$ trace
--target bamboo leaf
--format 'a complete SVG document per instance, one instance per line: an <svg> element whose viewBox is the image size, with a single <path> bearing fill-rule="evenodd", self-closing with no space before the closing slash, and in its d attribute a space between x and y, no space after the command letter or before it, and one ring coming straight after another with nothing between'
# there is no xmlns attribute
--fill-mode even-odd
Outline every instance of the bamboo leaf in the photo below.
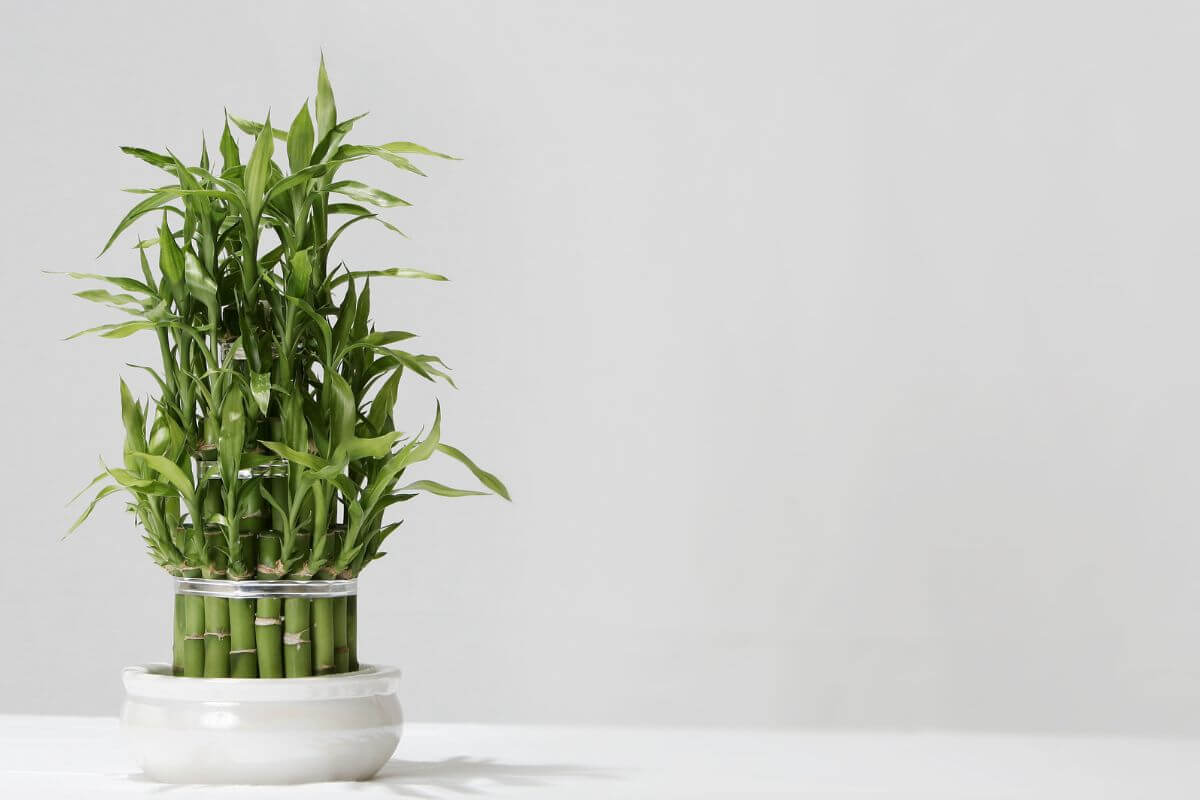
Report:
<svg viewBox="0 0 1200 800"><path fill-rule="evenodd" d="M164 207L177 196L176 191L168 190L163 190L154 193L134 206L124 217L110 236L99 255L103 255L109 249L118 236L137 220L146 214ZM180 213L177 209L173 209L176 213Z"/></svg>
<svg viewBox="0 0 1200 800"><path fill-rule="evenodd" d="M233 489L238 480L238 475L245 439L245 410L243 396L239 387L235 384L226 393L221 410L221 425L218 437L218 457L222 482L227 491Z"/></svg>
<svg viewBox="0 0 1200 800"><path fill-rule="evenodd" d="M291 257L286 283L288 295L299 298L307 295L312 273L312 264L307 250L297 250Z"/></svg>
<svg viewBox="0 0 1200 800"><path fill-rule="evenodd" d="M422 491L445 497L480 496L488 493L474 490L466 490L449 487L431 480L419 480L398 489L402 492L413 491Z"/></svg>
<svg viewBox="0 0 1200 800"><path fill-rule="evenodd" d="M240 154L238 146L230 131L228 115L227 116L225 122L223 131L219 145L223 163L223 170L227 171L235 167L240 166Z"/></svg>
<svg viewBox="0 0 1200 800"><path fill-rule="evenodd" d="M190 505L194 500L194 490L190 478L178 465L166 458L145 453L132 453L131 457L143 461L176 488L185 501Z"/></svg>
<svg viewBox="0 0 1200 800"><path fill-rule="evenodd" d="M391 268L372 270L361 270L342 273L331 279L330 287L335 288L345 282L356 278L383 277L390 277L412 279L422 279L434 281L449 281L447 277L441 275L408 268L396 268Z"/></svg>
<svg viewBox="0 0 1200 800"><path fill-rule="evenodd" d="M397 167L425 177L427 175L406 158L383 147L367 145L344 145L336 151L334 158L339 159L355 156L375 156Z"/></svg>
<svg viewBox="0 0 1200 800"><path fill-rule="evenodd" d="M315 106L317 123L317 138L322 139L336 126L336 108L332 89L325 66L324 58L322 53L317 80L317 90Z"/></svg>
<svg viewBox="0 0 1200 800"><path fill-rule="evenodd" d="M140 330L150 327L154 327L154 323L144 322L128 322L126 323L110 323L78 331L66 337L65 340L71 340L92 333L97 333L108 338L122 338Z"/></svg>
<svg viewBox="0 0 1200 800"><path fill-rule="evenodd" d="M405 435L401 432L391 432L377 437L366 438L354 437L348 441L341 444L334 456L334 461L338 462L342 460L351 461L366 458L379 459L390 455L392 445Z"/></svg>
<svg viewBox="0 0 1200 800"><path fill-rule="evenodd" d="M247 201L247 209L251 220L257 221L262 210L273 151L273 140L264 128L258 135L245 171L244 182ZM266 127L270 126L270 118L268 113Z"/></svg>
<svg viewBox="0 0 1200 800"><path fill-rule="evenodd" d="M240 118L232 114L226 114L228 120L234 122L235 126L247 134L255 137L259 137L263 130L269 127L269 117L266 126L262 123ZM286 142L287 138L287 132L279 129L270 128L271 133L273 138Z"/></svg>
<svg viewBox="0 0 1200 800"><path fill-rule="evenodd" d="M289 165L293 173L298 172L308 166L312 154L314 143L314 133L307 102L306 101L295 117L289 130L287 138L287 150Z"/></svg>
<svg viewBox="0 0 1200 800"><path fill-rule="evenodd" d="M268 413L270 401L270 396L271 386L269 373L261 373L252 371L250 375L250 383L251 393L256 405L263 417Z"/></svg>
<svg viewBox="0 0 1200 800"><path fill-rule="evenodd" d="M342 446L354 439L354 430L357 420L357 410L353 391L345 379L335 371L326 376L325 388L328 392L330 403L329 411L331 423L330 430L330 442L334 453Z"/></svg>
<svg viewBox="0 0 1200 800"><path fill-rule="evenodd" d="M450 445L439 442L437 446L438 451L447 455L465 465L479 481L483 485L496 494L507 500L511 501L510 494L502 482L493 474L479 467L462 451Z"/></svg>
<svg viewBox="0 0 1200 800"><path fill-rule="evenodd" d="M91 273L69 272L57 272L47 271L47 274L64 274L71 278L104 281L127 291L131 291L157 297L157 292L149 286L135 279L122 276L110 276Z"/></svg>
<svg viewBox="0 0 1200 800"><path fill-rule="evenodd" d="M82 513L69 528L66 535L68 535L76 530L91 514L99 502L106 497L121 490L122 487L115 485L107 485L98 492Z"/></svg>
<svg viewBox="0 0 1200 800"><path fill-rule="evenodd" d="M457 157L434 151L415 143L399 141L389 143L379 146L383 149L393 153L402 153L426 155L449 160L462 160Z"/></svg>
<svg viewBox="0 0 1200 800"><path fill-rule="evenodd" d="M93 302L118 306L136 303L140 305L140 301L136 298L128 294L114 294L102 289L92 289L74 293L74 296Z"/></svg>
<svg viewBox="0 0 1200 800"><path fill-rule="evenodd" d="M434 422L429 435L425 439L420 441L413 450L409 463L418 463L428 459L435 451L440 441L441 423L441 419L440 402L438 402Z"/></svg>
<svg viewBox="0 0 1200 800"><path fill-rule="evenodd" d="M213 280L205 271L196 256L189 250L184 255L184 268L186 284L193 295L205 305L215 303L218 289L216 284Z"/></svg>
<svg viewBox="0 0 1200 800"><path fill-rule="evenodd" d="M400 198L385 191L369 186L358 181L346 180L333 183L328 186L329 191L343 195L362 202L381 207L408 206L412 204Z"/></svg>
<svg viewBox="0 0 1200 800"><path fill-rule="evenodd" d="M123 146L119 149L124 153L130 155L156 167L164 170L170 173L174 174L174 160L169 156L153 152L143 148L135 147Z"/></svg>
<svg viewBox="0 0 1200 800"><path fill-rule="evenodd" d="M297 450L283 443L265 440L260 440L261 444L287 460L316 471L327 467L329 463L318 456Z"/></svg>
<svg viewBox="0 0 1200 800"><path fill-rule="evenodd" d="M403 371L397 368L380 388L371 402L368 414L368 423L374 431L383 431L386 422L390 419L396 403L398 386Z"/></svg>

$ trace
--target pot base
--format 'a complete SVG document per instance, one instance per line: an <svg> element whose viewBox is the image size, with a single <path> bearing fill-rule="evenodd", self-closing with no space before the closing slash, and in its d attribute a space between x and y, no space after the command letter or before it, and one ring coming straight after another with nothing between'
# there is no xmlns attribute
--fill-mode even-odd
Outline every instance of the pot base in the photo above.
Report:
<svg viewBox="0 0 1200 800"><path fill-rule="evenodd" d="M357 672L340 675L290 679L185 678L173 676L168 665L155 664L126 668L122 674L127 694L121 713L121 730L134 757L150 779L166 783L249 784L287 784L370 779L389 760L399 742L403 714L396 694L400 671L393 667L363 665Z"/></svg>

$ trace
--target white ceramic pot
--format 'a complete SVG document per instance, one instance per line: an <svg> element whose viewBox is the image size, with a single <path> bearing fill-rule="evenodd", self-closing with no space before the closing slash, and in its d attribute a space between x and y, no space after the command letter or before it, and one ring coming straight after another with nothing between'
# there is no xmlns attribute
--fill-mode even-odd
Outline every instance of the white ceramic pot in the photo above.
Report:
<svg viewBox="0 0 1200 800"><path fill-rule="evenodd" d="M172 676L169 665L155 664L125 668L123 675L126 694L120 725L133 755L149 778L166 783L278 784L369 779L389 760L399 741L403 717L397 694L400 672L395 667L365 665L357 672L341 675L287 679L205 679Z"/></svg>

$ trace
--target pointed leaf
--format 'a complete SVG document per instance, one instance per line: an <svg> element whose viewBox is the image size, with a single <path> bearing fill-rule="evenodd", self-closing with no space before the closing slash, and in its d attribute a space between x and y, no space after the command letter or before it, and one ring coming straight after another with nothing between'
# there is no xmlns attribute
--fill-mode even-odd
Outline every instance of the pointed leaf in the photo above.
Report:
<svg viewBox="0 0 1200 800"><path fill-rule="evenodd" d="M510 495L506 487L495 475L479 467L464 453L451 445L441 443L437 444L437 450L453 458L466 466L481 483L491 491L507 500L511 501Z"/></svg>
<svg viewBox="0 0 1200 800"><path fill-rule="evenodd" d="M422 491L445 497L478 496L485 495L488 493L472 490L467 490L452 488L436 482L428 480L419 480L400 488L399 491Z"/></svg>
<svg viewBox="0 0 1200 800"><path fill-rule="evenodd" d="M314 132L306 101L293 120L287 139L287 150L289 165L292 172L298 172L308 166L312 154L314 143Z"/></svg>
<svg viewBox="0 0 1200 800"><path fill-rule="evenodd" d="M132 453L131 457L144 462L157 472L177 489L186 502L190 505L194 499L194 490L190 477L178 465L166 458L145 453Z"/></svg>
<svg viewBox="0 0 1200 800"><path fill-rule="evenodd" d="M412 204L400 198L385 191L369 186L358 181L346 180L333 183L328 186L328 190L351 198L358 201L381 207L408 206Z"/></svg>
<svg viewBox="0 0 1200 800"><path fill-rule="evenodd" d="M317 90L315 106L317 123L317 138L322 139L336 126L336 108L333 93L325 66L324 58L322 53L317 80Z"/></svg>

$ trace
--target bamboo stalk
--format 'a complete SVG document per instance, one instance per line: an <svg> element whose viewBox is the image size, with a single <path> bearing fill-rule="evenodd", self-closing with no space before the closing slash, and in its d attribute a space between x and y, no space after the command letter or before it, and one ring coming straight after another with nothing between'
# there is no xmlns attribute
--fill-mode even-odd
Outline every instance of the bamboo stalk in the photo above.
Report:
<svg viewBox="0 0 1200 800"><path fill-rule="evenodd" d="M319 675L333 674L336 670L335 659L334 619L333 604L333 598L320 598L312 600L313 642L314 674Z"/></svg>
<svg viewBox="0 0 1200 800"><path fill-rule="evenodd" d="M311 602L303 598L285 598L284 603L284 619L283 648L285 677L291 678L311 676L313 672L312 663L311 618Z"/></svg>
<svg viewBox="0 0 1200 800"><path fill-rule="evenodd" d="M183 664L184 658L184 649L186 633L186 609L185 596L177 593L174 598L173 617L172 664L172 674L177 675L182 675L184 670Z"/></svg>
<svg viewBox="0 0 1200 800"><path fill-rule="evenodd" d="M359 666L359 595L350 595L346 600L346 644L349 651L349 664L348 669L352 672L358 672Z"/></svg>
<svg viewBox="0 0 1200 800"><path fill-rule="evenodd" d="M203 677L230 677L230 653L231 647L229 602L226 598L204 596L203 600L204 614L204 662ZM212 558L214 563L203 568L202 573L205 578L226 579L225 556L216 553Z"/></svg>
<svg viewBox="0 0 1200 800"><path fill-rule="evenodd" d="M310 677L313 673L312 620L311 601L303 598L286 598L283 603L284 623L284 631L283 640L285 677ZM311 541L312 532L300 532L296 534L297 546L301 553L307 551ZM288 576L292 579L307 580L312 576L303 571Z"/></svg>
<svg viewBox="0 0 1200 800"><path fill-rule="evenodd" d="M348 619L347 602L348 598L344 597L332 598L333 627L334 631L334 658L335 672L342 673L350 671L350 666L348 638Z"/></svg>
<svg viewBox="0 0 1200 800"><path fill-rule="evenodd" d="M231 599L230 604L231 640L230 669L232 677L251 678L258 677L257 634L255 621L257 600ZM242 563L237 573L228 576L235 580L248 580L255 577L257 534L265 525L263 501L256 488L252 487L253 494L249 496L246 515L240 520L239 549L242 554Z"/></svg>
<svg viewBox="0 0 1200 800"><path fill-rule="evenodd" d="M202 677L204 673L205 651L205 619L203 597L188 595L184 596L185 630L183 650L183 673L185 677ZM185 551L189 564L182 572L183 577L199 577L201 573L200 568L192 565L198 564L203 558L203 534L194 527L184 528Z"/></svg>
<svg viewBox="0 0 1200 800"><path fill-rule="evenodd" d="M284 678L283 650L282 600L277 598L260 598L256 603L255 630L259 678ZM257 576L258 580L272 580L278 578L280 547L279 535L271 530L259 534Z"/></svg>

